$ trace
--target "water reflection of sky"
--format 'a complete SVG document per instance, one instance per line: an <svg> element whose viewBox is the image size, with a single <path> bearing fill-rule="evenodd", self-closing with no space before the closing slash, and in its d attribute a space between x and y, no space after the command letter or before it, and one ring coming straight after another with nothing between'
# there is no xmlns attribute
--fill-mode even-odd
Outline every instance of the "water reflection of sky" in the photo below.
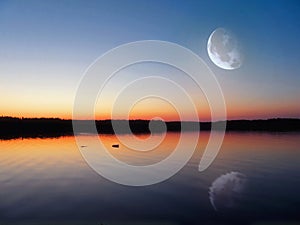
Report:
<svg viewBox="0 0 300 225"><path fill-rule="evenodd" d="M163 224L201 224L205 222L212 224L250 224L260 221L300 221L298 214L300 199L299 189L300 185L300 134L240 133L227 133L221 150L216 160L205 172L198 173L198 164L207 141L209 133L203 132L200 137L197 149L192 159L178 174L166 181L155 185L144 187L127 187L113 183L99 176L83 160L75 143L74 137L63 137L56 139L23 139L0 141L0 181L1 185L0 200L0 221L55 221L83 221L83 224L127 224L146 222L155 224L159 221ZM247 186L239 205L223 211L215 211L209 199L209 187L221 175L235 171L247 175ZM165 140L159 148L147 153L128 150L122 145L118 148L110 148L113 155L119 159L138 165L152 163L167 157L172 151L174 144L178 138L178 133L168 133ZM99 137L109 147L117 141L114 136L108 135ZM86 151L92 143L87 142ZM189 133L185 133L185 138L189 138Z"/></svg>

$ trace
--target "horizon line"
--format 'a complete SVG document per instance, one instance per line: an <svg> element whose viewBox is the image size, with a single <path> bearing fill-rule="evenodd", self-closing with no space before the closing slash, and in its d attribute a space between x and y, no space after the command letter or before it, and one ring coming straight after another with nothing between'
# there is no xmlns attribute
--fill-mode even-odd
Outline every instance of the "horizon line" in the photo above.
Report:
<svg viewBox="0 0 300 225"><path fill-rule="evenodd" d="M266 118L246 119L229 119L223 120L209 121L205 121L179 120L174 120L150 119L141 119L143 118L135 119L88 119L65 119L58 117L23 117L9 116L5 116L1 115L0 118L7 118L24 120L25 119L31 120L32 119L39 119L39 120L43 119L48 120L46 119L51 120L73 121L154 121L173 122L193 122L208 123L212 123L228 121L246 121L269 120L282 119L289 120L293 119L296 120L300 120L300 117L272 117Z"/></svg>

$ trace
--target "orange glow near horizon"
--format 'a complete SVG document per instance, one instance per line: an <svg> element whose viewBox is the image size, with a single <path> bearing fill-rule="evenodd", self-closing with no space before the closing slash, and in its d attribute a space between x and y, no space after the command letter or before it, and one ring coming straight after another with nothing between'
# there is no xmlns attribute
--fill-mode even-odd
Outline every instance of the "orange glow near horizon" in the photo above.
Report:
<svg viewBox="0 0 300 225"><path fill-rule="evenodd" d="M300 106L290 102L283 102L275 104L260 102L262 103L232 102L228 101L227 104L227 120L244 119L260 119L275 118L279 117L284 118L300 118ZM51 118L72 119L72 106L66 104L62 104L54 106L45 104L41 106L32 104L15 105L12 103L5 107L0 108L0 116L9 116L21 118L21 117L30 118ZM160 118L166 121L176 121L180 120L180 116L176 110L171 104L158 100L154 100L150 100L142 101L133 106L131 110L127 113L124 111L118 111L119 113L112 118L115 119L144 119L148 120L158 118ZM207 104L202 104L204 107L197 106L197 109L200 121L210 121L210 111ZM108 105L107 107L102 110L96 110L96 114L95 119L99 120L111 119L111 111ZM181 120L189 121L189 112L184 112L185 117ZM88 118L83 114L79 119L93 119L95 118Z"/></svg>
<svg viewBox="0 0 300 225"><path fill-rule="evenodd" d="M138 119L142 117L149 120L153 119L172 120L180 120L180 117L176 109L170 104L165 102L160 99L147 99L145 100L137 103L131 110L129 115L129 119Z"/></svg>

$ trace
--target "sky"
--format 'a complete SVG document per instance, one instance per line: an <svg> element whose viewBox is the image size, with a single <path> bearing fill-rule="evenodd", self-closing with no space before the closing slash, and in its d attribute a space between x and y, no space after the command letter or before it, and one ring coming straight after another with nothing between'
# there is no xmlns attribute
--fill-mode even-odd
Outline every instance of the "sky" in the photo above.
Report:
<svg viewBox="0 0 300 225"><path fill-rule="evenodd" d="M62 0L28 1L1 0L0 5L0 116L35 117L58 117L67 119L72 117L73 103L79 83L87 69L98 57L113 48L130 42L144 40L163 40L181 45L199 55L216 76L224 95L228 119L250 119L280 117L291 117L300 118L300 71L299 67L300 37L300 3L296 1L263 1L259 0L249 1L220 0L204 1L142 1L66 1ZM208 106L203 94L192 85L180 71L153 64L148 64L125 69L114 79L106 95L104 104L99 100L95 110L97 119L105 119L110 117L112 96L124 85L134 79L147 76L151 73L160 73L167 78L175 79L190 93L193 99L199 100L196 104L200 120L210 120L210 114ZM223 27L234 33L242 47L244 58L243 66L235 70L225 70L218 67L211 61L207 53L207 42L211 33L218 27ZM155 117L160 117L166 120L177 120L176 107L184 108L184 103L175 107L161 99L146 99L131 109L130 118L140 118L149 119ZM126 113L120 105L117 118L124 118ZM182 119L190 120L188 109ZM162 89L162 94L171 91ZM82 118L86 118L83 109ZM125 101L123 105L130 104Z"/></svg>

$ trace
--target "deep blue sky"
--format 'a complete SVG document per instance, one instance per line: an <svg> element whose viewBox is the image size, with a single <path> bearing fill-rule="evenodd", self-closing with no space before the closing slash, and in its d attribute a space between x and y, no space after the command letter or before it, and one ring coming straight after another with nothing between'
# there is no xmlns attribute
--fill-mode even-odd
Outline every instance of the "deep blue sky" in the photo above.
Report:
<svg viewBox="0 0 300 225"><path fill-rule="evenodd" d="M137 40L154 39L175 42L188 48L200 55L216 75L223 89L232 118L286 116L300 117L299 99L300 73L299 67L300 37L300 1L230 1L226 0L204 1L54 1L0 1L0 65L1 109L0 114L6 114L33 116L69 116L72 109L72 103L77 85L87 66L106 51L121 44ZM232 31L238 38L242 46L245 57L244 65L239 69L232 71L226 71L216 67L209 59L206 52L206 42L211 32L218 27L225 27ZM246 105L251 105L251 110L244 109Z"/></svg>

